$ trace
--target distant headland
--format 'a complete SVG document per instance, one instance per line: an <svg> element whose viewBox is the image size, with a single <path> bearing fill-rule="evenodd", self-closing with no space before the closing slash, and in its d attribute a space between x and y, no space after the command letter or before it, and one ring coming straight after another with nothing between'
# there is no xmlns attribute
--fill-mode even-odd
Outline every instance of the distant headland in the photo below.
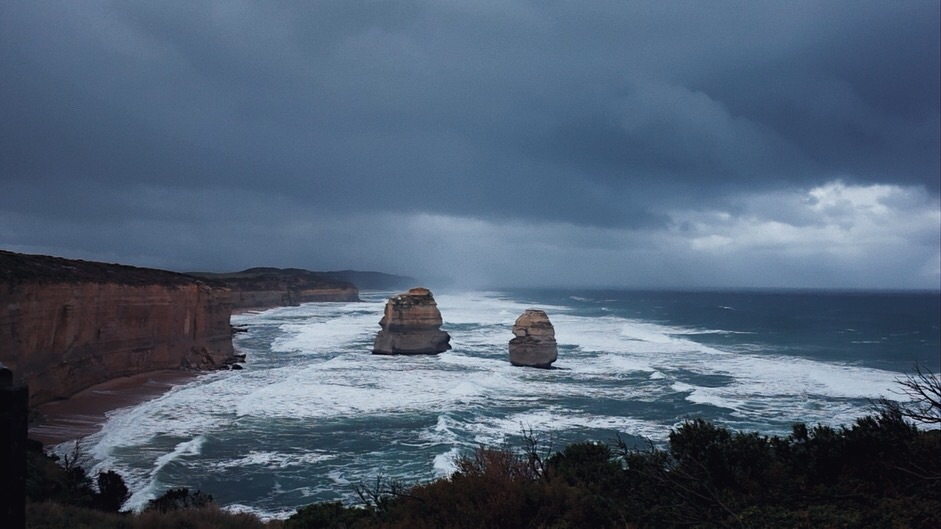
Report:
<svg viewBox="0 0 941 529"><path fill-rule="evenodd" d="M360 280L370 289L410 283L414 279L375 272L315 272L299 269L256 268L230 273L182 273L124 265L0 251L0 363L13 370L17 384L29 384L31 406L67 398L91 386L114 379L161 370L208 370L228 368L244 358L232 349L231 311L277 307L315 301L358 301L359 287L351 281Z"/></svg>

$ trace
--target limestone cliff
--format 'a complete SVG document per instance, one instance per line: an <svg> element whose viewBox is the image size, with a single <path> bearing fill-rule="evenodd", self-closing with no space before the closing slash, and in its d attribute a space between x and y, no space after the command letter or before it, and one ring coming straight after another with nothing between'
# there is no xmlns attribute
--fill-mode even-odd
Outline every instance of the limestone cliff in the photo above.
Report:
<svg viewBox="0 0 941 529"><path fill-rule="evenodd" d="M222 285L171 272L118 265L22 254L0 251L0 361L15 372L18 383L29 384L31 406L69 396L92 385L121 376L161 369L211 369L234 361L230 322L231 306L229 291Z"/></svg>
<svg viewBox="0 0 941 529"><path fill-rule="evenodd" d="M528 309L517 319L512 329L514 336L509 343L509 352L510 360L513 365L520 366L547 368L557 360L557 344L554 332L554 328L545 312L537 309Z"/></svg>
<svg viewBox="0 0 941 529"><path fill-rule="evenodd" d="M385 307L384 314L380 321L381 329L377 335L373 350L373 354L437 354L450 349L450 337L447 332L440 330L442 323L442 317L431 292L424 288L413 288L406 293L395 296L389 299Z"/></svg>
<svg viewBox="0 0 941 529"><path fill-rule="evenodd" d="M325 302L360 301L358 288L350 282L336 279L328 274L300 269L254 268L240 272L230 273L197 273L191 274L205 279L223 282L231 291L233 309L257 309L284 306L293 306L308 302Z"/></svg>

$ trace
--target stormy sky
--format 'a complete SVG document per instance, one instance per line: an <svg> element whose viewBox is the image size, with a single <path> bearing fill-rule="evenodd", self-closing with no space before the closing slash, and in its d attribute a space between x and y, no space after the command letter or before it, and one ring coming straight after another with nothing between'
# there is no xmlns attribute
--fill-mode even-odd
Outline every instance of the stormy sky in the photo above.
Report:
<svg viewBox="0 0 941 529"><path fill-rule="evenodd" d="M174 269L226 271L258 266L375 270L413 275L428 283L469 287L524 286L926 288L941 287L941 49L938 1L691 1L435 0L278 2L28 1L0 1L0 249Z"/></svg>

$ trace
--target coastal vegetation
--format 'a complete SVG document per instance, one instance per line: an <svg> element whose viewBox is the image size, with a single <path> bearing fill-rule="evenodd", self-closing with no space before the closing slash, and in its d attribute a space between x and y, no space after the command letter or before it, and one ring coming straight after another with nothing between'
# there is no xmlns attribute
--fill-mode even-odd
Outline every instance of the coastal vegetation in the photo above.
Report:
<svg viewBox="0 0 941 529"><path fill-rule="evenodd" d="M872 413L840 428L795 424L787 436L767 436L752 432L739 432L699 419L690 419L671 431L667 446L633 447L617 437L608 443L578 442L553 452L539 436L525 431L520 446L481 447L459 458L452 476L424 483L406 484L383 478L357 486L358 506L326 501L301 508L287 520L264 522L251 515L227 513L215 506L208 495L183 489L170 491L139 514L114 513L125 489L112 472L97 476L97 489L70 457L56 464L40 453L30 457L28 528L74 527L133 528L172 527L313 529L318 528L734 528L797 528L838 527L935 528L941 526L941 430L920 428L917 424L941 421L941 389L936 375L921 370L902 381L903 393L919 397L912 406L884 400L876 404Z"/></svg>

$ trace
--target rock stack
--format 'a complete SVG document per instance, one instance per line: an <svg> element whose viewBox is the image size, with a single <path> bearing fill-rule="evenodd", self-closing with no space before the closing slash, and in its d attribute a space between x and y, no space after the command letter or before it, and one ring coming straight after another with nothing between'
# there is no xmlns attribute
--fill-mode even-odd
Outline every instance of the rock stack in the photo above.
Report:
<svg viewBox="0 0 941 529"><path fill-rule="evenodd" d="M516 321L513 327L513 333L515 337L510 340L509 345L510 360L513 365L543 368L548 368L558 359L557 344L555 339L554 328L545 312L537 309L528 309Z"/></svg>
<svg viewBox="0 0 941 529"><path fill-rule="evenodd" d="M437 354L451 349L449 333L440 330L442 318L431 292L425 288L414 288L405 293L392 297L387 302L383 316L379 323L382 329L377 334L373 350L373 354Z"/></svg>

